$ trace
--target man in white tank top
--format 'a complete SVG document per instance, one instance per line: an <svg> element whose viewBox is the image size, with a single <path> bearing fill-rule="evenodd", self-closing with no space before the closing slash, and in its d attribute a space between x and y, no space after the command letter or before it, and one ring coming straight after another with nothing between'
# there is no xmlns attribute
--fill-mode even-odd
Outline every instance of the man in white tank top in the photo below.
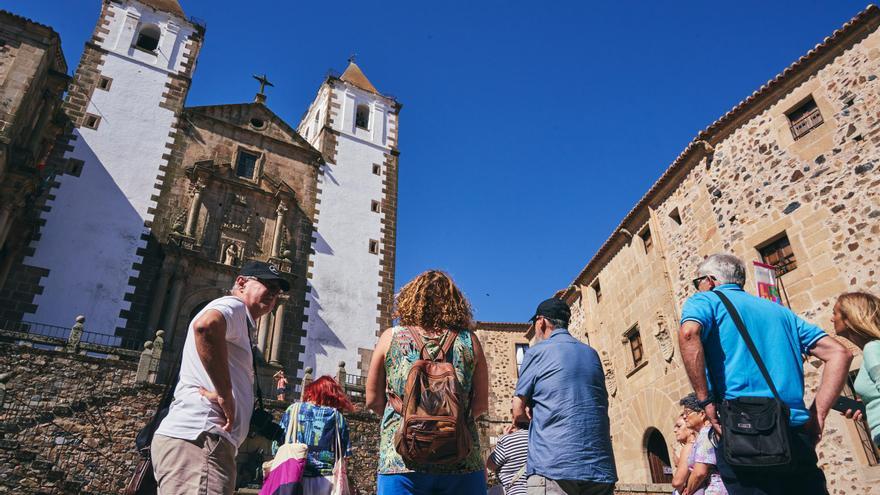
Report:
<svg viewBox="0 0 880 495"><path fill-rule="evenodd" d="M189 326L183 351L179 377L168 413L156 431L151 446L151 455L160 495L207 494L232 494L235 486L235 454L247 435L254 402L254 375L252 349L252 333L256 320L272 310L281 291L289 291L290 285L274 266L261 262L248 262L243 268L228 296L213 300L194 317Z"/></svg>

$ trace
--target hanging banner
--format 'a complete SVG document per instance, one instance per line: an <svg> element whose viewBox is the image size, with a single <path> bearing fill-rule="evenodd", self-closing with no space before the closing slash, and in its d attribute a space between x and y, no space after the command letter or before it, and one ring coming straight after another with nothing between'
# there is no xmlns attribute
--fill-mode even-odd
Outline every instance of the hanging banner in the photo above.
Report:
<svg viewBox="0 0 880 495"><path fill-rule="evenodd" d="M768 299L781 305L784 305L781 297L776 275L776 270L774 266L755 261L753 263L755 271L755 278L757 289L757 295L762 298Z"/></svg>

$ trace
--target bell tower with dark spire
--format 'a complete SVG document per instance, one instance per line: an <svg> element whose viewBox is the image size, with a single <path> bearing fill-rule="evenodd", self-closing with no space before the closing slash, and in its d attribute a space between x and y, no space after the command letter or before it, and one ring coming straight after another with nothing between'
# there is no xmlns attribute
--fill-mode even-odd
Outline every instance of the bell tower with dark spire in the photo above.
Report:
<svg viewBox="0 0 880 495"><path fill-rule="evenodd" d="M339 364L344 363L348 374L365 376L379 332L390 325L394 290L398 165L398 116L401 106L394 97L381 93L370 81L352 57L345 71L339 76L328 76L299 126L298 132L321 152L325 160L319 176L318 203L309 272L304 344L303 365L314 369L315 375L334 374Z"/></svg>

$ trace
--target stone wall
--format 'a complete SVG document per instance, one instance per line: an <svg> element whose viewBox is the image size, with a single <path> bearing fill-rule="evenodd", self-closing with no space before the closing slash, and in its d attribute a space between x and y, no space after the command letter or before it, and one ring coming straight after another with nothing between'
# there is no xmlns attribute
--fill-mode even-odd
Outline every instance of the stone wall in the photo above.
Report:
<svg viewBox="0 0 880 495"><path fill-rule="evenodd" d="M603 359L610 398L611 429L621 486L635 487L653 481L647 458L647 436L654 427L662 433L671 453L672 423L679 410L677 400L691 389L679 359L676 335L682 304L694 291L691 282L698 264L708 254L728 250L745 260L748 266L747 291L756 292L751 261L762 261L759 249L784 235L788 238L798 266L781 277L786 302L799 315L831 332L830 315L836 295L847 290L877 290L880 247L876 234L880 233L880 82L877 77L880 72L880 9L871 7L726 116L701 133L630 213L575 280L574 287L562 292L583 318L573 333L596 347ZM818 452L832 494L868 493L880 476L880 466L873 465L861 444L856 425L831 412ZM787 114L812 96L824 122L795 141ZM822 371L819 362L811 358L805 366L807 404L813 399ZM636 364L628 336L638 332L645 357ZM852 370L858 370L861 357L856 357Z"/></svg>
<svg viewBox="0 0 880 495"><path fill-rule="evenodd" d="M139 459L133 447L135 435L152 415L160 398L162 386L135 384L136 362L103 359L18 345L5 339L0 344L0 390L2 397L0 422L0 493L50 493L115 494L120 492Z"/></svg>

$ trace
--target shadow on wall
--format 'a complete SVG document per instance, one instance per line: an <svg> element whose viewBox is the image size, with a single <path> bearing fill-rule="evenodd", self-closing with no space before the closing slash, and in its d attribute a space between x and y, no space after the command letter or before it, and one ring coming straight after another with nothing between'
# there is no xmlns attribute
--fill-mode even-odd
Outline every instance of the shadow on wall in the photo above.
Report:
<svg viewBox="0 0 880 495"><path fill-rule="evenodd" d="M126 177L113 177L98 158L82 135L75 133L75 150L68 157L84 162L78 175L71 174L72 170L56 179L60 186L50 191L55 200L46 203L50 210L43 215L45 222L33 255L25 263L50 270L48 276L41 280L43 292L35 297L36 312L29 318L36 322L57 325L67 325L77 315L85 315L88 331L113 335L122 322L119 318L120 312L129 308L131 304L123 299L130 290L129 279L137 274L132 265L141 260L136 251L147 243L141 238L146 231L144 221L118 183Z"/></svg>
<svg viewBox="0 0 880 495"><path fill-rule="evenodd" d="M311 286L311 297L309 300L309 317L307 326L305 352L302 359L303 367L311 367L314 371L316 377L320 374L333 374L335 370L320 370L316 369L316 355L328 356L328 349L344 349L345 345L320 315L322 307L320 301L320 297L314 286Z"/></svg>
<svg viewBox="0 0 880 495"><path fill-rule="evenodd" d="M316 253L327 255L331 256L334 255L334 251L331 246L327 243L326 239L321 235L319 231L315 231L313 234L315 238L315 249Z"/></svg>

